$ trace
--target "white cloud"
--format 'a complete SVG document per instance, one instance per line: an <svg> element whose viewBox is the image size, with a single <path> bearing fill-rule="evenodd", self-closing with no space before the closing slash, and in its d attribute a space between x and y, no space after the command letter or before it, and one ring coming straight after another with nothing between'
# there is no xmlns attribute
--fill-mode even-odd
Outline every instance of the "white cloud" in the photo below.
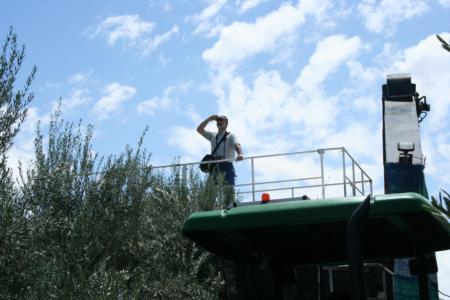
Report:
<svg viewBox="0 0 450 300"><path fill-rule="evenodd" d="M355 109L367 114L374 114L379 111L380 102L379 99L372 98L371 96L359 96L353 100L352 104Z"/></svg>
<svg viewBox="0 0 450 300"><path fill-rule="evenodd" d="M373 160L375 157L379 157L382 150L381 128L373 128L372 124L367 125L359 123L352 122L342 128L334 128L335 132L326 139L326 146L330 147L345 146L353 156L363 159Z"/></svg>
<svg viewBox="0 0 450 300"><path fill-rule="evenodd" d="M196 123L196 124L201 122L202 120L201 115L200 117L199 113L194 105L190 104L187 108L186 113L193 122Z"/></svg>
<svg viewBox="0 0 450 300"><path fill-rule="evenodd" d="M8 158L7 165L11 169L13 178L18 179L20 178L19 166L21 165L22 171L24 172L31 166L32 162L35 157L34 152L34 138L30 133L27 140L23 140L24 136L17 138L15 143L7 154Z"/></svg>
<svg viewBox="0 0 450 300"><path fill-rule="evenodd" d="M245 146L246 152L254 154L288 152L294 150L310 148L309 138L306 142L301 137L310 135L312 127L316 138L320 143L331 129L338 112L335 99L319 92L307 94L298 90L297 86L283 81L279 73L275 71L268 72L260 72L253 82L252 87L248 87L242 78L238 77L232 79L222 88L216 87L219 99L217 112L229 116L230 120L229 129L236 134ZM294 127L302 136L297 138L296 142L291 141L295 138L289 130Z"/></svg>
<svg viewBox="0 0 450 300"><path fill-rule="evenodd" d="M434 182L436 186L431 188L436 188L445 187L450 185L450 176L442 176L442 174L446 174L450 173L450 163L448 154L450 149L450 136L446 133L431 133L427 130L423 130L422 139L423 152L426 158L426 166L425 170L426 174L434 177ZM433 194L437 192L433 189L429 192Z"/></svg>
<svg viewBox="0 0 450 300"><path fill-rule="evenodd" d="M339 115L338 97L327 95L319 84L340 68L361 49L361 40L357 37L338 36L329 37L318 43L315 53L311 57L308 64L303 70L299 79L300 84L290 84L282 79L278 71L260 71L253 81L251 87L246 84L243 78L233 76L232 72L218 72L222 77L213 82L210 88L218 98L218 113L230 116L230 122L229 129L236 133L245 145L246 151L253 153L265 153L288 152L294 150L311 148L311 137L313 136L315 146L327 146L326 139L333 132L351 140L352 134L341 134L336 127L336 119ZM363 127L364 132L371 132L369 128ZM292 139L297 139L296 143L292 143ZM368 77L371 70L366 70ZM346 142L338 139L337 141Z"/></svg>
<svg viewBox="0 0 450 300"><path fill-rule="evenodd" d="M175 34L179 32L179 29L177 25L172 26L170 30L154 36L150 36L156 26L155 23L147 21L141 19L139 15L123 15L117 16L109 17L103 21L96 27L91 27L88 31L88 35L90 38L94 38L98 36L105 36L110 46L113 46L120 41L123 47L127 49L136 49L141 52L141 55L147 56L154 52L159 46L166 42Z"/></svg>
<svg viewBox="0 0 450 300"><path fill-rule="evenodd" d="M282 80L280 74L274 70L267 72L261 72L256 78L253 83L253 90L246 87L242 79L238 77L231 81L229 87L229 94L227 98L219 104L219 110L229 113L236 111L240 111L241 117L252 115L249 126L254 130L258 129L262 131L279 126L278 122L273 122L277 118L275 112L274 107L280 108L290 96L291 91L289 85Z"/></svg>
<svg viewBox="0 0 450 300"><path fill-rule="evenodd" d="M161 9L165 12L169 12L173 10L173 4L171 0L147 0L146 2L148 3L149 7L153 10Z"/></svg>
<svg viewBox="0 0 450 300"><path fill-rule="evenodd" d="M426 133L425 133L421 135L421 144L423 153L425 157L425 168L424 170L425 174L430 175L434 174L437 170L438 165L437 165L436 161L437 157L437 152L434 146L434 137Z"/></svg>
<svg viewBox="0 0 450 300"><path fill-rule="evenodd" d="M148 100L146 100L138 104L138 112L144 114L148 114L146 115L152 116L154 115L159 106L159 103L158 98L152 98Z"/></svg>
<svg viewBox="0 0 450 300"><path fill-rule="evenodd" d="M333 72L335 72L341 65L349 60L361 50L362 44L358 36L348 38L341 35L335 35L326 38L318 43L314 54L310 57L308 66L304 67L297 82L302 89L307 90L313 90Z"/></svg>
<svg viewBox="0 0 450 300"><path fill-rule="evenodd" d="M235 22L228 26L223 27L220 31L219 40L210 48L204 51L202 55L204 60L213 65L222 67L231 63L236 63L244 59L260 53L271 51L277 44L277 42L282 42L283 37L292 33L298 28L298 26L305 22L306 15L314 13L316 6L309 1L303 1L297 6L293 6L289 4L283 4L278 9L263 17L258 18L254 23Z"/></svg>
<svg viewBox="0 0 450 300"><path fill-rule="evenodd" d="M58 90L61 89L61 82L57 82L45 81L44 84L39 87L39 90L42 91L49 89L54 89Z"/></svg>
<svg viewBox="0 0 450 300"><path fill-rule="evenodd" d="M133 87L125 85L121 85L120 83L111 83L106 86L103 92L104 94L96 104L93 111L96 117L100 120L108 118L117 113L121 110L123 103L130 99L136 93L136 89Z"/></svg>
<svg viewBox="0 0 450 300"><path fill-rule="evenodd" d="M377 68L369 67L365 67L362 63L355 61L349 61L347 64L349 68L352 80L355 80L366 83L366 85L375 83L379 80L381 79L380 76L381 71Z"/></svg>
<svg viewBox="0 0 450 300"><path fill-rule="evenodd" d="M338 107L337 98L326 94L323 90L318 89L306 92L300 89L298 85L289 83L283 80L277 71L260 71L249 86L241 77L231 78L226 85L221 81L221 87L217 87L218 105L218 113L227 115L230 121L228 129L237 135L243 147L244 154L248 156L252 155L282 153L332 146L333 147L345 146L356 159L365 158L368 163L364 164L364 168L372 178L381 182L382 172L374 172L380 168L379 153L381 153L379 131L379 123L367 122L363 124L354 123L350 126L342 128L342 124L335 122L340 113ZM265 160L255 162L257 181L276 180L309 176L317 176L321 166L309 160L296 156ZM201 121L196 120L193 128L176 127L171 131L169 143L177 146L186 153L185 159L189 161L198 161L209 149L209 144L195 132L195 127ZM235 165L239 170L238 183L248 183L249 161L245 161ZM327 180L334 183L334 177L342 173L342 169L335 169L331 167L327 169ZM313 197L320 197L322 191L316 190L297 190L297 195L305 193ZM327 189L327 195L342 195L342 186L338 189ZM375 144L366 150L367 144L360 141L368 139L375 140ZM214 123L209 123L209 129L214 130ZM178 140L186 141L180 146ZM313 137L314 143L310 142Z"/></svg>
<svg viewBox="0 0 450 300"><path fill-rule="evenodd" d="M357 6L359 11L365 20L365 26L368 30L377 33L386 32L391 35L396 30L397 24L401 22L423 14L429 10L429 7L426 1L420 0L365 0Z"/></svg>
<svg viewBox="0 0 450 300"><path fill-rule="evenodd" d="M139 103L137 108L139 113L148 115L153 116L156 112L156 111L160 109L166 111L171 110L178 109L178 105L180 100L178 96L186 94L191 85L191 82L182 82L182 83L165 88L164 92L162 97L154 97L148 100L142 101L144 102Z"/></svg>
<svg viewBox="0 0 450 300"><path fill-rule="evenodd" d="M190 128L178 127L178 126L170 129L169 136L167 141L169 145L175 146L181 149L185 155L185 159L188 161L195 161L197 162L201 160L203 154L204 155L210 151L210 146L204 138L199 135L196 131Z"/></svg>
<svg viewBox="0 0 450 300"><path fill-rule="evenodd" d="M450 91L450 87L448 83L450 82L450 56L448 52L441 48L440 44L434 34L425 38L413 46L402 51L400 59L393 62L386 73L408 73L412 74L412 82L416 84L418 93L427 96L427 102L431 105L431 110L421 124L420 129L423 149L423 153L426 157L426 166L425 170L427 178L428 187L430 195L436 195L439 188L449 186L450 182L449 176L442 175L450 173L450 163L448 151L450 150L450 133L448 118L450 111L450 103L449 99ZM446 40L450 39L450 33L438 33ZM440 271L440 282L447 276Z"/></svg>
<svg viewBox="0 0 450 300"><path fill-rule="evenodd" d="M385 43L383 46L383 50L379 54L375 56L375 61L377 61L377 63L382 65L387 66L391 65L394 61L399 60L402 58L402 52L391 43Z"/></svg>
<svg viewBox="0 0 450 300"><path fill-rule="evenodd" d="M421 95L426 95L429 103L431 104L431 111L425 122L430 123L426 125L427 130L436 131L442 130L448 126L448 115L450 111L450 102L448 98L450 94L450 71L450 64L449 53L441 48L440 44L435 35L430 35L414 46L404 50L403 54L401 59L393 63L391 67L386 73L411 73L413 82L417 83L418 91ZM450 33L442 33L441 36L446 40L450 39Z"/></svg>
<svg viewBox="0 0 450 300"><path fill-rule="evenodd" d="M349 68L348 80L370 80L370 86L379 79L379 69L369 68L354 60L358 53L365 48L359 38L334 35L319 41L314 52L295 83L290 83L282 79L279 71L259 71L250 83L246 83L244 78L234 75L233 68L228 65L230 61L218 61L228 67L219 70L208 88L218 99L217 112L229 116L229 130L237 135L243 146L245 155L282 153L317 148L346 146L356 159L366 158L364 168L376 173L370 175L381 182L382 172L376 172L380 167L379 153L381 153L380 122L373 117L360 124L355 120L347 120L341 109L341 98L346 88L332 95L328 94L321 83L342 68ZM172 132L171 141L189 138L188 132L194 134L190 140L186 140L187 145L199 143L195 134L195 128L178 128ZM275 174L285 175L288 167L298 165L295 161L273 166ZM358 115L363 111L377 112L376 101L371 98L371 105L368 109L364 103L360 103ZM189 149L189 157L200 158L206 151L198 146ZM258 53L266 48L256 48L251 52L231 60L241 60ZM360 141L368 138L377 141L367 150L366 145ZM314 168L304 163L305 171L315 173ZM361 91L355 88L353 93L361 98ZM295 9L287 4L286 9L291 11ZM205 147L209 146L206 141L202 141ZM194 120L197 126L200 121ZM341 78L345 84L346 78Z"/></svg>
<svg viewBox="0 0 450 300"><path fill-rule="evenodd" d="M316 7L314 9L315 22L314 27L311 27L311 29L315 30L319 29L319 33L325 29L332 29L337 27L341 23L346 21L353 16L354 12L354 8L352 6L348 6L345 1L318 1L315 3Z"/></svg>
<svg viewBox="0 0 450 300"><path fill-rule="evenodd" d="M236 134L245 146L246 153L253 153L267 147L274 151L284 144L282 138L277 138L276 142L270 137L274 137L272 133L268 134L272 127L278 125L272 125L276 111L275 107L281 106L285 97L290 91L288 85L282 81L277 72L269 72L265 73L261 73L254 82L254 90L252 90L245 85L242 78L233 78L224 90L219 87L215 87L217 93L222 95L219 100L219 106L216 113L228 115L230 119L229 129ZM208 143L202 139L197 139L197 134L193 128L183 130L176 128L171 136L170 140L178 141L182 138L184 146L199 143L203 146L197 146L193 148L189 147L189 155L198 158L202 155L209 149ZM192 114L192 109L188 112L196 123L196 127L200 121L197 113ZM185 134L187 132L193 132L195 139L186 140L192 136ZM267 134L258 135L263 132L267 128ZM210 122L209 127L214 125ZM209 128L210 131L216 128Z"/></svg>
<svg viewBox="0 0 450 300"><path fill-rule="evenodd" d="M162 67L164 67L168 65L171 61L171 59L166 57L162 54L161 53L158 57L158 59Z"/></svg>
<svg viewBox="0 0 450 300"><path fill-rule="evenodd" d="M142 54L144 55L148 55L150 54L157 48L162 44L167 41L175 34L179 32L179 28L175 25L168 31L160 35L156 35L156 36L143 42L142 44L143 50Z"/></svg>
<svg viewBox="0 0 450 300"><path fill-rule="evenodd" d="M34 142L36 127L39 121L41 125L41 128L49 124L50 120L50 113L41 115L36 107L28 107L27 117L21 127L19 132L14 141L14 144L8 153L8 166L12 169L14 178L19 178L19 171L18 173L19 162L21 162L24 170L30 165L34 156Z"/></svg>
<svg viewBox="0 0 450 300"><path fill-rule="evenodd" d="M139 15L123 15L117 16L109 17L96 27L90 35L92 38L101 35L106 37L109 45L114 45L117 41L122 40L126 42L132 42L140 39L144 35L152 31L155 25L154 23L146 21L140 19Z"/></svg>
<svg viewBox="0 0 450 300"><path fill-rule="evenodd" d="M223 7L227 2L227 0L212 0L207 7L203 9L201 13L192 17L193 20L199 22L207 20L217 15Z"/></svg>
<svg viewBox="0 0 450 300"><path fill-rule="evenodd" d="M19 135L20 134L28 135L30 134L34 134L36 129L36 125L37 125L39 121L44 126L49 124L50 122L50 113L44 114L41 115L36 107L30 107L27 112L27 116L24 122L21 127Z"/></svg>
<svg viewBox="0 0 450 300"><path fill-rule="evenodd" d="M96 87L97 81L92 75L92 71L90 71L85 73L81 72L76 73L71 76L66 80L55 85L51 88L65 91L65 95L61 97L61 104L60 109L65 112L78 108L92 101L91 90L94 85ZM52 101L52 112L58 107L60 101ZM52 87L47 85L46 88L50 88Z"/></svg>
<svg viewBox="0 0 450 300"><path fill-rule="evenodd" d="M85 89L73 89L70 93L68 97L62 98L62 110L65 111L73 109L81 106L91 101L92 97L89 95L89 91Z"/></svg>
<svg viewBox="0 0 450 300"><path fill-rule="evenodd" d="M86 82L88 80L88 76L86 74L82 73L77 73L73 75L69 78L69 83L78 84Z"/></svg>
<svg viewBox="0 0 450 300"><path fill-rule="evenodd" d="M261 4L268 1L269 0L244 0L240 1L237 1L237 5L239 5L239 11L240 13L244 13L249 10L256 7Z"/></svg>
<svg viewBox="0 0 450 300"><path fill-rule="evenodd" d="M439 0L439 2L442 6L446 8L450 8L450 0Z"/></svg>
<svg viewBox="0 0 450 300"><path fill-rule="evenodd" d="M213 36L217 34L217 30L221 27L221 20L222 18L219 13L227 3L227 0L210 0L208 6L206 7L198 14L188 17L187 20L197 25L194 31L195 34L200 34L207 33L207 36Z"/></svg>

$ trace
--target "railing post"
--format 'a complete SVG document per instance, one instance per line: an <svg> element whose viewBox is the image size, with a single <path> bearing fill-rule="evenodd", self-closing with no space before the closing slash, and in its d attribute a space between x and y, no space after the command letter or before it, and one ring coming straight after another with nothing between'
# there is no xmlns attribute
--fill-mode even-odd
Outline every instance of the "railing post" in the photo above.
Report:
<svg viewBox="0 0 450 300"><path fill-rule="evenodd" d="M319 149L318 152L320 156L321 172L321 176L322 194L322 198L325 198L325 187L324 176L324 172L323 159L324 151L323 149Z"/></svg>
<svg viewBox="0 0 450 300"><path fill-rule="evenodd" d="M255 196L255 187L254 170L254 159L252 156L251 161L251 167L252 183L252 197L254 203L256 201Z"/></svg>
<svg viewBox="0 0 450 300"><path fill-rule="evenodd" d="M343 148L342 151L342 157L343 173L343 179L344 193L344 197L347 197L346 184L346 173L345 156L345 148Z"/></svg>
<svg viewBox="0 0 450 300"><path fill-rule="evenodd" d="M352 176L353 184L352 186L353 196L356 196L355 183L355 163L353 159L352 160Z"/></svg>
<svg viewBox="0 0 450 300"><path fill-rule="evenodd" d="M362 169L360 169L361 171L361 176L362 192L363 196L365 193L365 188L364 190L365 185L364 176Z"/></svg>

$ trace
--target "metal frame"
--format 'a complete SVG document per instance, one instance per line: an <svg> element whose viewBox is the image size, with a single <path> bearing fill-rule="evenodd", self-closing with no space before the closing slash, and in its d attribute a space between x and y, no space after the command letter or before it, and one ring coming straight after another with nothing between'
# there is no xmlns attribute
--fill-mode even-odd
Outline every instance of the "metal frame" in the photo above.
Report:
<svg viewBox="0 0 450 300"><path fill-rule="evenodd" d="M384 265L380 263L374 263L367 262L363 263L363 268L368 267L376 267L383 271L381 273L382 277L383 293L386 299L387 293L387 280L386 275L389 274L390 276L394 276L394 272L389 269ZM336 265L332 266L324 266L323 269L328 272L329 292L334 292L334 288L333 271L349 271L349 265Z"/></svg>
<svg viewBox="0 0 450 300"><path fill-rule="evenodd" d="M252 194L252 201L256 201L256 193L275 191L290 190L292 199L295 197L295 191L299 189L312 188L320 188L321 192L322 198L326 198L326 187L343 185L343 193L344 197L348 197L347 185L352 191L351 195L366 195L365 185L369 183L370 195L372 195L373 189L372 179L368 175L349 153L344 147L335 147L333 148L323 148L314 150L253 156L244 158L244 160L250 160L251 164L251 182L247 183L236 184L235 188L244 187L252 187L248 190L238 191L238 195L248 194ZM284 179L272 181L258 182L255 179L255 164L258 159L264 158L299 155L313 154L315 153L319 156L320 164L320 176L307 177L291 179ZM327 183L325 181L324 158L326 154L333 151L337 151L341 152L342 160L342 181ZM168 165L152 166L153 169L169 168L190 166L203 164L207 162L191 162L189 163L176 163ZM257 188L260 186L268 184L286 183L289 182L298 182L301 184L284 187L274 188ZM222 160L211 161L206 163L233 162L235 159L220 159ZM316 184L307 184L312 180L321 180ZM351 168L351 175L347 177L347 167ZM360 173L360 179L357 179L357 173ZM351 164L350 166L346 165L348 160Z"/></svg>

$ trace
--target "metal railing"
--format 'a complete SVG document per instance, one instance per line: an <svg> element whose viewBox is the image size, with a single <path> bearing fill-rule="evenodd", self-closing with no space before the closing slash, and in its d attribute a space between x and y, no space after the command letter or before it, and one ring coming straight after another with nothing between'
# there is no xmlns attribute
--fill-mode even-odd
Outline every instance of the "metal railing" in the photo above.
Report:
<svg viewBox="0 0 450 300"><path fill-rule="evenodd" d="M290 191L290 198L295 198L295 191L303 189L320 189L321 198L327 198L326 188L342 186L343 188L341 196L348 197L346 196L366 195L368 191L372 195L373 186L372 180L368 175L343 146L336 148L325 148L308 151L303 151L286 153L251 156L243 159L250 161L250 167L249 182L243 183L238 182L235 186L238 196L251 195L251 200L256 202L256 195L265 192ZM285 179L268 180L256 181L256 175L257 162L266 159L281 157L304 156L307 155L318 155L319 163L320 175ZM331 152L338 152L333 165L340 165L341 171L340 180L336 178L332 183L325 180L326 176L325 155ZM178 167L199 165L203 162L191 162L189 163L178 163L167 165L153 166L152 169ZM214 163L234 161L231 159L220 159L222 160L211 161ZM340 168L335 167L333 170L335 175L340 173L335 171ZM238 173L238 178L247 178L241 174ZM336 159L341 161L336 164Z"/></svg>

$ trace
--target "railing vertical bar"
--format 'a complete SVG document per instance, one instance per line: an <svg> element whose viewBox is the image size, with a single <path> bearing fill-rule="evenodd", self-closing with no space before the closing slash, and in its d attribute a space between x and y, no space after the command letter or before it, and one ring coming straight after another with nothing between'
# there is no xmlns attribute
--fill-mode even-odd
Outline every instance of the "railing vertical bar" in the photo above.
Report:
<svg viewBox="0 0 450 300"><path fill-rule="evenodd" d="M254 169L254 158L251 158L251 167L252 183L252 194L253 202L257 201L256 200L255 197L256 199L255 192L255 186Z"/></svg>
<svg viewBox="0 0 450 300"><path fill-rule="evenodd" d="M320 149L322 150L318 150L319 156L320 154L321 171L321 175L322 193L322 198L325 198L325 190L324 173L324 164L323 160L324 150Z"/></svg>
<svg viewBox="0 0 450 300"><path fill-rule="evenodd" d="M294 188L291 188L291 196L293 199L295 195L294 192Z"/></svg>
<svg viewBox="0 0 450 300"><path fill-rule="evenodd" d="M342 152L342 158L343 174L343 181L344 193L344 197L347 197L346 184L346 172L345 155L345 149L343 149Z"/></svg>
<svg viewBox="0 0 450 300"><path fill-rule="evenodd" d="M363 172L360 168L361 172L361 178L362 190L363 196L365 191L364 187L365 189L364 174Z"/></svg>
<svg viewBox="0 0 450 300"><path fill-rule="evenodd" d="M353 192L353 196L356 196L355 183L355 163L353 159L352 160L352 177L353 183L352 187L353 186L352 190Z"/></svg>

